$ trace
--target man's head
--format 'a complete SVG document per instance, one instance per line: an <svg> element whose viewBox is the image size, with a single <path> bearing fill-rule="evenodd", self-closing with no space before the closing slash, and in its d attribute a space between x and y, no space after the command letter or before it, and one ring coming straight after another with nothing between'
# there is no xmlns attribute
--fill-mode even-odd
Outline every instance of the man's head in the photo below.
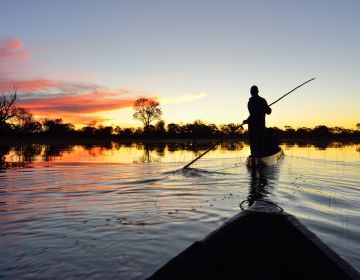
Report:
<svg viewBox="0 0 360 280"><path fill-rule="evenodd" d="M253 96L257 96L259 91L257 86L253 85L250 90L251 95Z"/></svg>

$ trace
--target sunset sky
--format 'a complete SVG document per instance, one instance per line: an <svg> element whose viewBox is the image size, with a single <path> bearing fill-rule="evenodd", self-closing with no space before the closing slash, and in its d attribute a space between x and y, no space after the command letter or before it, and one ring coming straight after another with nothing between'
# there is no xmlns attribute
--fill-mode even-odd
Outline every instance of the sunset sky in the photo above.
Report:
<svg viewBox="0 0 360 280"><path fill-rule="evenodd" d="M17 105L28 109L37 117L62 118L66 122L83 125L97 119L107 125L140 126L132 117L132 105L135 99L141 96L156 97L160 101L165 122L185 123L200 119L208 123L222 124L243 121L248 115L247 104L251 85L258 85L261 95L270 103L306 80L317 78L273 106L273 114L267 118L267 126L313 127L320 124L353 128L360 122L360 15L360 0L333 0L262 0L225 0L221 1L201 0L104 0L0 0L0 92L10 90L15 83L19 89Z"/></svg>

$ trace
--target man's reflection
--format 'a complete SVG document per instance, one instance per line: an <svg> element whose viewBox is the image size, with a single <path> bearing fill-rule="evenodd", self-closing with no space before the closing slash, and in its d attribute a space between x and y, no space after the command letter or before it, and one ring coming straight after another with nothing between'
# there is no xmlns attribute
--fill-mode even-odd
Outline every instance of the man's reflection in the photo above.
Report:
<svg viewBox="0 0 360 280"><path fill-rule="evenodd" d="M250 176L249 193L247 198L249 207L253 205L256 200L267 198L269 194L271 194L272 188L273 190L273 185L278 176L278 170L277 166L272 166L270 167L265 167L255 168L249 169Z"/></svg>

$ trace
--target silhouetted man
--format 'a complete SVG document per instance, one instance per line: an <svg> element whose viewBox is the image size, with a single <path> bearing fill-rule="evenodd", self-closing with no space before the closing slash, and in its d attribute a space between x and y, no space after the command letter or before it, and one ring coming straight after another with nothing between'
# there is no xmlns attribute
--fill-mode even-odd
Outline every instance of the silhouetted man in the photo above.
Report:
<svg viewBox="0 0 360 280"><path fill-rule="evenodd" d="M268 105L266 100L258 95L259 91L255 85L251 87L250 92L252 97L249 100L248 104L248 108L250 115L248 119L243 122L248 124L248 128L250 145L251 153L252 157L259 157L264 156L265 150L264 152L264 147L265 123L265 114L271 114L271 109Z"/></svg>

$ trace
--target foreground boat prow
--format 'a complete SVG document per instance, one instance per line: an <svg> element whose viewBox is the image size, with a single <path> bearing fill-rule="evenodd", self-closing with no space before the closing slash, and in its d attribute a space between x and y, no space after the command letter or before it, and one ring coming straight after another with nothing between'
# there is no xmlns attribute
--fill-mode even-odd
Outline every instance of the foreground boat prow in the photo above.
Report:
<svg viewBox="0 0 360 280"><path fill-rule="evenodd" d="M202 241L197 241L153 274L149 279L343 279L360 279L359 272L311 232L293 216L281 211L278 207L262 201L257 201L254 206L240 213L228 221L221 227L213 232Z"/></svg>

